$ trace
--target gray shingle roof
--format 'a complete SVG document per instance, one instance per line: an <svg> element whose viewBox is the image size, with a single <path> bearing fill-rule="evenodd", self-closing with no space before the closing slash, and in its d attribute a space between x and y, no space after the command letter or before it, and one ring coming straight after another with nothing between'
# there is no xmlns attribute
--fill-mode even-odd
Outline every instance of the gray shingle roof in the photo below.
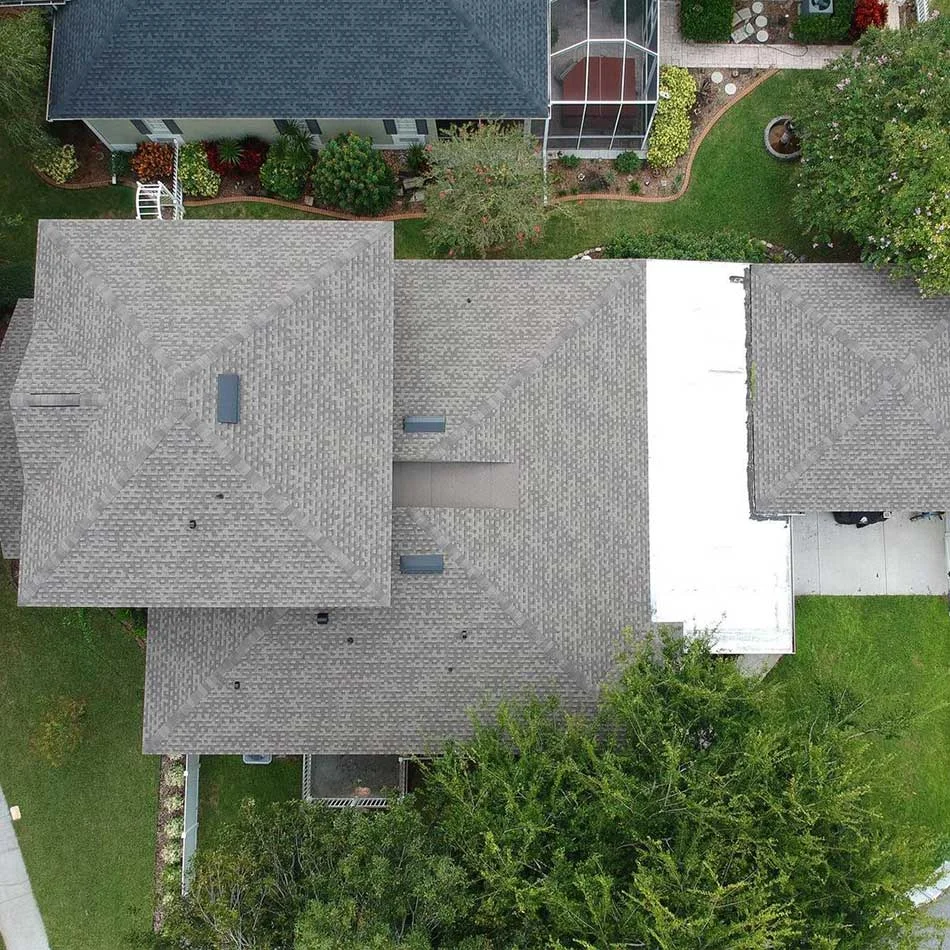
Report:
<svg viewBox="0 0 950 950"><path fill-rule="evenodd" d="M137 222L66 221L40 222L34 328L11 398L25 484L20 603L245 606L312 604L316 596L329 606L388 604L390 587L392 356L392 227L374 224L279 222L178 222L149 227ZM216 377L232 371L242 376L241 423L234 426L216 424ZM76 408L39 408L29 403L36 392L80 393Z"/></svg>
<svg viewBox="0 0 950 950"><path fill-rule="evenodd" d="M366 0L342 4L334 0L283 0L278 4L247 0L73 0L57 13L50 91L50 118L263 117L281 118L366 117L469 118L480 116L541 117L547 113L548 0Z"/></svg>
<svg viewBox="0 0 950 950"><path fill-rule="evenodd" d="M751 488L753 508L764 515L813 510L950 509L950 298L923 299L911 281L897 281L856 264L825 265L753 265L748 293L752 446Z"/></svg>
<svg viewBox="0 0 950 950"><path fill-rule="evenodd" d="M23 499L23 483L22 466L18 452L10 400L13 385L29 341L33 324L33 300L20 300L17 304L0 346L0 551L5 559L18 558L20 553L21 520Z"/></svg>
<svg viewBox="0 0 950 950"><path fill-rule="evenodd" d="M277 613L161 609L150 611L144 735L146 752L175 750L374 753L422 751L442 738L468 731L468 711L527 691L560 694L569 708L586 709L622 644L622 627L644 628L650 616L646 406L645 269L640 262L416 262L395 264L395 457L517 462L520 503L518 509L398 508L393 515L391 608L331 610L329 625L316 625L316 611L328 606L315 599L312 609ZM400 421L406 412L445 410L448 430L440 437L402 435ZM408 576L397 573L400 553L444 553L447 570L440 576Z"/></svg>

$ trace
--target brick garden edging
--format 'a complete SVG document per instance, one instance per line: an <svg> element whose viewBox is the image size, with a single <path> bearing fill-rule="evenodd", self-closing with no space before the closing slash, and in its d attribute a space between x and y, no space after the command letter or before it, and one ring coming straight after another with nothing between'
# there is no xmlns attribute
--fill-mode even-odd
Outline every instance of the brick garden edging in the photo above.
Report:
<svg viewBox="0 0 950 950"><path fill-rule="evenodd" d="M737 95L723 103L697 137L690 148L680 190L673 195L659 196L625 195L599 192L560 196L551 199L551 203L573 202L591 200L606 200L648 203L664 203L678 200L686 194L690 183L693 163L696 153L707 135L727 111L766 80L779 71L772 67L755 79Z"/></svg>
<svg viewBox="0 0 950 950"><path fill-rule="evenodd" d="M737 95L723 103L694 141L690 148L680 190L673 195L661 196L626 195L602 192L560 196L550 199L551 203L574 202L593 200L622 201L638 203L664 203L678 200L686 194L691 180L692 168L696 153L708 133L715 126L725 113L766 80L778 72L777 68L770 68L757 77ZM198 207L223 204L252 202L277 205L293 210L345 220L358 221L394 221L425 218L425 211L410 211L372 217L363 217L335 210L262 196L227 196L207 199L185 198L185 207ZM101 182L74 184L58 184L34 167L34 171L47 185L68 190L78 190L111 186L111 177Z"/></svg>
<svg viewBox="0 0 950 950"><path fill-rule="evenodd" d="M368 217L355 215L340 211L262 196L242 196L238 195L203 199L186 198L184 202L185 207L197 207L223 204L252 202L276 205L303 212L327 216L343 220L358 221L393 221L423 218L426 214L421 211L399 212L392 214Z"/></svg>

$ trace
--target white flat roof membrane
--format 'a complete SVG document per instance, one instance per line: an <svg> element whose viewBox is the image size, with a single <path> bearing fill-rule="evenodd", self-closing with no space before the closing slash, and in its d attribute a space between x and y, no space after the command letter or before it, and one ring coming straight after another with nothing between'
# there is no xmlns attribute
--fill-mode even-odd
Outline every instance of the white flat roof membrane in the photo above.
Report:
<svg viewBox="0 0 950 950"><path fill-rule="evenodd" d="M743 284L729 281L729 276L743 276L743 264L650 260L647 265L647 335L651 600L657 623L682 623L687 634L710 632L715 653L789 653L794 651L791 533L784 521L756 521L750 517L747 470L745 304Z"/></svg>

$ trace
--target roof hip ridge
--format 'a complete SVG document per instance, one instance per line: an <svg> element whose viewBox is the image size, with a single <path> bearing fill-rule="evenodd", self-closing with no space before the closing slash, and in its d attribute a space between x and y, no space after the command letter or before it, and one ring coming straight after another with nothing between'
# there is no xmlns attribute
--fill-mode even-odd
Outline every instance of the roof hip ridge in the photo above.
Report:
<svg viewBox="0 0 950 950"><path fill-rule="evenodd" d="M388 233L387 223L378 223L372 240L368 237L360 237L351 242L342 253L333 257L322 265L306 280L288 290L264 309L248 319L244 324L210 346L180 370L183 377L189 378L209 369L213 361L238 345L246 341L260 329L277 321L290 307L312 294L345 264L353 260L368 250Z"/></svg>
<svg viewBox="0 0 950 950"><path fill-rule="evenodd" d="M230 652L225 655L221 663L203 677L194 690L152 734L153 739L168 739L172 729L180 724L199 702L206 698L216 686L223 686L225 682L224 678L248 653L255 644L287 613L289 608L270 608L259 622L251 624L248 634L240 640ZM214 611L219 608L209 608Z"/></svg>
<svg viewBox="0 0 950 950"><path fill-rule="evenodd" d="M211 425L199 417L193 409L188 409L183 415L184 421L234 472L244 478L253 489L259 492L276 513L289 519L301 535L334 562L343 574L376 599L376 605L389 605L390 593L385 587L375 582L367 570L359 565L341 548L316 528L309 515L256 471L238 451L233 449L217 435Z"/></svg>
<svg viewBox="0 0 950 950"><path fill-rule="evenodd" d="M530 378L540 371L553 355L590 324L598 316L605 305L633 282L644 277L644 262L639 261L626 276L616 279L549 339L543 345L535 354L518 367L496 387L462 423L437 441L423 458L428 461L443 460L453 447L498 411L502 404Z"/></svg>

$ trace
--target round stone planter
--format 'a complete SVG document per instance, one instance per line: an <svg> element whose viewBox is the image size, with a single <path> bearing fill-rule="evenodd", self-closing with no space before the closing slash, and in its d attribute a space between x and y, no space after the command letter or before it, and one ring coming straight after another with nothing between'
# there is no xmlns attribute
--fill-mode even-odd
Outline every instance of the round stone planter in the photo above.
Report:
<svg viewBox="0 0 950 950"><path fill-rule="evenodd" d="M793 129L789 132L789 140L786 144L782 142L783 133L790 130L786 129L791 123L791 116L786 115L773 118L766 126L764 134L764 142L767 152L774 158L780 161L790 161L797 160L801 155L801 150L798 138Z"/></svg>

